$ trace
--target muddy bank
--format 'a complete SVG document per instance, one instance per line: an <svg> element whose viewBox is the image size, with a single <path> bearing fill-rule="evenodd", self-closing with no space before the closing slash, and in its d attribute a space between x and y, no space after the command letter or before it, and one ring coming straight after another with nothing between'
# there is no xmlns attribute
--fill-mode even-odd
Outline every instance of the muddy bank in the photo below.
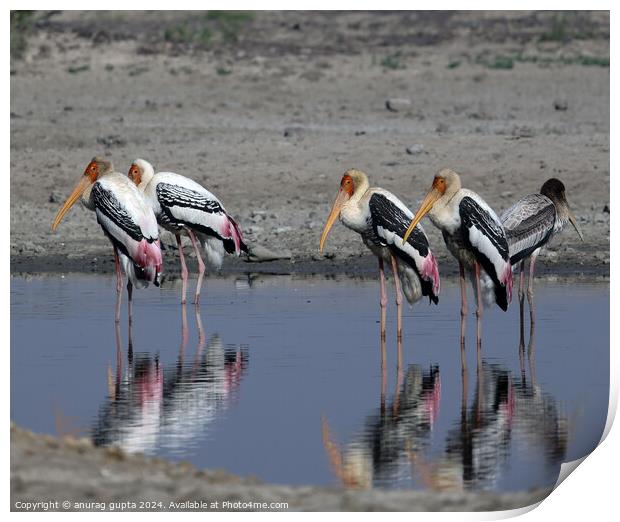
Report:
<svg viewBox="0 0 620 522"><path fill-rule="evenodd" d="M367 171L373 184L391 190L413 209L418 205L438 168L450 167L462 173L464 185L480 193L499 213L525 193L536 192L547 178L560 177L587 241L582 244L572 229L565 230L544 255L539 268L553 272L609 274L609 13L454 12L366 13L249 13L237 18L226 13L54 12L25 21L23 49L11 62L11 271L110 271L110 248L92 213L76 206L65 219L56 234L50 233L50 222L93 154L105 154L124 173L136 156L150 160L158 170L173 170L197 179L215 193L241 224L249 243L291 253L294 264L284 260L270 265L225 262L225 271L348 273L373 269L359 238L341 225L335 226L326 245L327 260L317 253L320 233L343 171L353 166ZM444 275L456 270L436 229L424 223ZM167 255L167 271L176 272L179 263Z"/></svg>
<svg viewBox="0 0 620 522"><path fill-rule="evenodd" d="M355 491L311 486L297 487L265 484L254 478L241 478L222 471L197 470L189 464L169 462L159 459L127 454L115 448L95 448L88 439L61 438L35 434L11 425L11 509L38 501L59 502L50 506L50 510L63 511L62 501L91 503L89 511L102 510L96 503L129 503L128 510L140 510L140 502L155 502L152 511L210 510L206 507L189 509L182 504L188 502L219 502L219 510L347 511L487 511L513 509L537 503L549 494L548 490L504 494L457 492ZM270 509L222 508L225 501L236 503L256 502L265 503L287 503L287 507L274 507ZM68 510L76 510L73 504Z"/></svg>

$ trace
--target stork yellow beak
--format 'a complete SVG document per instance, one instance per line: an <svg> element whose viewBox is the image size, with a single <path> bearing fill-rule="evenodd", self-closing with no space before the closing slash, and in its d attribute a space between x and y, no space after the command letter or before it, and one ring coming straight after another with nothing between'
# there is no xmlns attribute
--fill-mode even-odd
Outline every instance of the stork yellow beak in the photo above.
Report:
<svg viewBox="0 0 620 522"><path fill-rule="evenodd" d="M582 233L578 225L576 218L573 213L569 208L568 211L569 220L575 229L579 236L582 242L584 242L584 238Z"/></svg>
<svg viewBox="0 0 620 522"><path fill-rule="evenodd" d="M351 197L344 189L340 189L335 200L333 204L329 215L326 223L324 227L320 241L320 252L322 252L324 245L326 239L335 221L339 215L343 205Z"/></svg>
<svg viewBox="0 0 620 522"><path fill-rule="evenodd" d="M58 212L51 227L53 232L57 228L64 216L75 203L81 196L91 183L90 178L86 176L82 176L80 180L76 186L71 194Z"/></svg>
<svg viewBox="0 0 620 522"><path fill-rule="evenodd" d="M408 238L414 229L421 220L431 209L435 203L443 194L437 189L433 187L428 193L414 217L405 234L402 241L402 244L405 244Z"/></svg>

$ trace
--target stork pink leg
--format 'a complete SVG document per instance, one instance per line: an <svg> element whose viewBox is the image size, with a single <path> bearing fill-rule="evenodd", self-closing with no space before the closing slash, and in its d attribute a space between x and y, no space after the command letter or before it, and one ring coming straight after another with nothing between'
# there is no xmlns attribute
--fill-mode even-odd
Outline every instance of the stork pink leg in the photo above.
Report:
<svg viewBox="0 0 620 522"><path fill-rule="evenodd" d="M188 276L188 270L186 265L185 260L181 238L180 234L175 234L175 236L178 248L181 265L182 289L182 295L181 304L186 304L186 296Z"/></svg>
<svg viewBox="0 0 620 522"><path fill-rule="evenodd" d="M199 305L200 294L202 282L205 270L205 265L202 259L199 248L197 240L194 233L190 229L186 229L195 250L197 259L199 272L194 303Z"/></svg>
<svg viewBox="0 0 620 522"><path fill-rule="evenodd" d="M181 342L179 350L178 362L178 366L181 370L183 368L184 358L184 354L185 350L188 340L188 325L187 318L186 307L185 303L182 303L182 319Z"/></svg>
<svg viewBox="0 0 620 522"><path fill-rule="evenodd" d="M534 348L535 326L535 318L534 295L534 278L535 262L537 258L537 254L533 254L530 259L529 276L527 293L528 297L528 302L530 310L530 337L528 345L528 353L531 354Z"/></svg>
<svg viewBox="0 0 620 522"><path fill-rule="evenodd" d="M398 340L402 339L402 297L401 286L396 259L391 253L391 261L392 271L394 279L396 296L397 316L397 338Z"/></svg>
<svg viewBox="0 0 620 522"><path fill-rule="evenodd" d="M133 288L132 282L128 280L127 284L128 302L128 317L129 325L131 326L133 319L133 304L132 300Z"/></svg>
<svg viewBox="0 0 620 522"><path fill-rule="evenodd" d="M534 325L535 321L535 313L533 297L534 297L534 279L535 263L537 256L536 254L531 256L530 260L529 273L528 288L527 290L528 302L530 310L530 317L531 325Z"/></svg>
<svg viewBox="0 0 620 522"><path fill-rule="evenodd" d="M475 265L476 293L477 291L477 307L476 311L477 323L477 344L478 350L480 350L481 344L481 331L482 309L483 306L482 299L480 280L480 265L477 261Z"/></svg>
<svg viewBox="0 0 620 522"><path fill-rule="evenodd" d="M381 296L380 300L381 314L381 321L380 325L381 333L381 339L385 339L386 333L386 316L387 298L385 276L383 259L379 258L379 270L380 282Z"/></svg>
<svg viewBox="0 0 620 522"><path fill-rule="evenodd" d="M525 298L524 289L524 279L525 259L520 262L519 286L519 290L520 316L520 340L519 345L520 349L523 349L525 345L524 340L524 296Z"/></svg>
<svg viewBox="0 0 620 522"><path fill-rule="evenodd" d="M122 296L122 278L123 278L121 269L119 256L118 252L116 248L114 248L114 252L115 270L117 278L116 286L117 296L115 316L115 322L120 322L120 316Z"/></svg>
<svg viewBox="0 0 620 522"><path fill-rule="evenodd" d="M380 340L381 358L381 386L380 401L381 415L383 416L385 412L386 399L387 387L387 367L386 346L386 342L385 335L382 335Z"/></svg>
<svg viewBox="0 0 620 522"><path fill-rule="evenodd" d="M465 273L463 264L459 260L459 275L461 294L461 346L463 349L465 342L465 338L466 318L468 310L466 292L466 288Z"/></svg>

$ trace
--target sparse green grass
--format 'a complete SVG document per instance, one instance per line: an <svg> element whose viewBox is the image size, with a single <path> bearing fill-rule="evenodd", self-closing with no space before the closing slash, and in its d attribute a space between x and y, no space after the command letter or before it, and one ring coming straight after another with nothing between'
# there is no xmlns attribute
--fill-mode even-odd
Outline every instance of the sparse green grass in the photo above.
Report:
<svg viewBox="0 0 620 522"><path fill-rule="evenodd" d="M569 32L567 28L567 23L566 19L564 15L559 15L554 17L551 28L547 31L541 35L540 40L544 42L550 41L557 42L566 42L569 38Z"/></svg>
<svg viewBox="0 0 620 522"><path fill-rule="evenodd" d="M565 43L574 40L583 40L597 38L594 29L583 23L579 24L579 19L575 13L562 13L557 15L552 19L551 27L540 36L539 42L556 42Z"/></svg>
<svg viewBox="0 0 620 522"><path fill-rule="evenodd" d="M221 76L231 75L232 71L231 69L227 69L222 67L218 67L216 70L217 74Z"/></svg>
<svg viewBox="0 0 620 522"><path fill-rule="evenodd" d="M78 74L78 73L87 71L90 69L90 65L86 64L85 65L75 66L71 66L67 68L67 72L71 74Z"/></svg>
<svg viewBox="0 0 620 522"><path fill-rule="evenodd" d="M512 69L516 63L531 63L546 67L556 64L565 65L576 65L589 66L610 67L610 57L601 57L580 55L570 56L525 55L521 53L516 53L508 55L490 55L482 53L475 58L475 63L486 66L491 69Z"/></svg>
<svg viewBox="0 0 620 522"><path fill-rule="evenodd" d="M496 55L490 56L482 54L476 57L476 63L483 65L491 69L504 69L502 70L511 69L514 67L514 57L506 55Z"/></svg>
<svg viewBox="0 0 620 522"><path fill-rule="evenodd" d="M452 60L447 64L447 68L449 69L453 69L457 68L461 65L461 61L459 60Z"/></svg>
<svg viewBox="0 0 620 522"><path fill-rule="evenodd" d="M35 11L16 10L10 11L10 54L12 59L22 59L27 47L27 38L33 27L35 16Z"/></svg>
<svg viewBox="0 0 620 522"><path fill-rule="evenodd" d="M401 70L406 68L405 65L401 62L401 58L402 54L401 51L396 51L396 52L386 56L380 61L380 65L386 69L397 70Z"/></svg>
<svg viewBox="0 0 620 522"><path fill-rule="evenodd" d="M236 11L209 11L205 15L189 19L174 26L167 28L164 32L164 39L172 43L193 45L198 48L207 48L212 44L213 40L218 39L228 42L237 42L239 38L239 34L245 23L253 19L253 14L248 12Z"/></svg>

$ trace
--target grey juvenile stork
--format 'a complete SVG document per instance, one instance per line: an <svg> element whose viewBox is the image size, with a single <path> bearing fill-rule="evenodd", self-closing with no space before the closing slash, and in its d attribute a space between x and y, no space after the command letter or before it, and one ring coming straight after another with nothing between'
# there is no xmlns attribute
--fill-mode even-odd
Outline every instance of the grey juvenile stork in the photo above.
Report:
<svg viewBox="0 0 620 522"><path fill-rule="evenodd" d="M527 291L530 313L531 329L534 325L535 319L533 298L534 290L533 286L535 262L542 248L548 244L554 236L560 232L567 222L571 223L582 241L585 240L566 199L564 183L555 178L551 178L542 185L539 193L530 194L523 197L502 214L501 219L508 239L511 265L519 264L520 340L520 346L524 346L524 276L525 262L529 257L529 278Z"/></svg>
<svg viewBox="0 0 620 522"><path fill-rule="evenodd" d="M321 251L331 228L338 216L344 225L360 234L364 243L378 258L381 288L381 336L385 338L385 326L387 299L385 284L384 262L391 263L396 292L397 316L397 334L399 340L402 336L401 307L401 287L409 303L412 304L426 296L437 305L440 286L438 266L422 227L416 227L407 242L402 239L413 214L395 195L381 188L370 188L368 178L362 171L350 169L343 175L338 193L322 233L320 244Z"/></svg>

